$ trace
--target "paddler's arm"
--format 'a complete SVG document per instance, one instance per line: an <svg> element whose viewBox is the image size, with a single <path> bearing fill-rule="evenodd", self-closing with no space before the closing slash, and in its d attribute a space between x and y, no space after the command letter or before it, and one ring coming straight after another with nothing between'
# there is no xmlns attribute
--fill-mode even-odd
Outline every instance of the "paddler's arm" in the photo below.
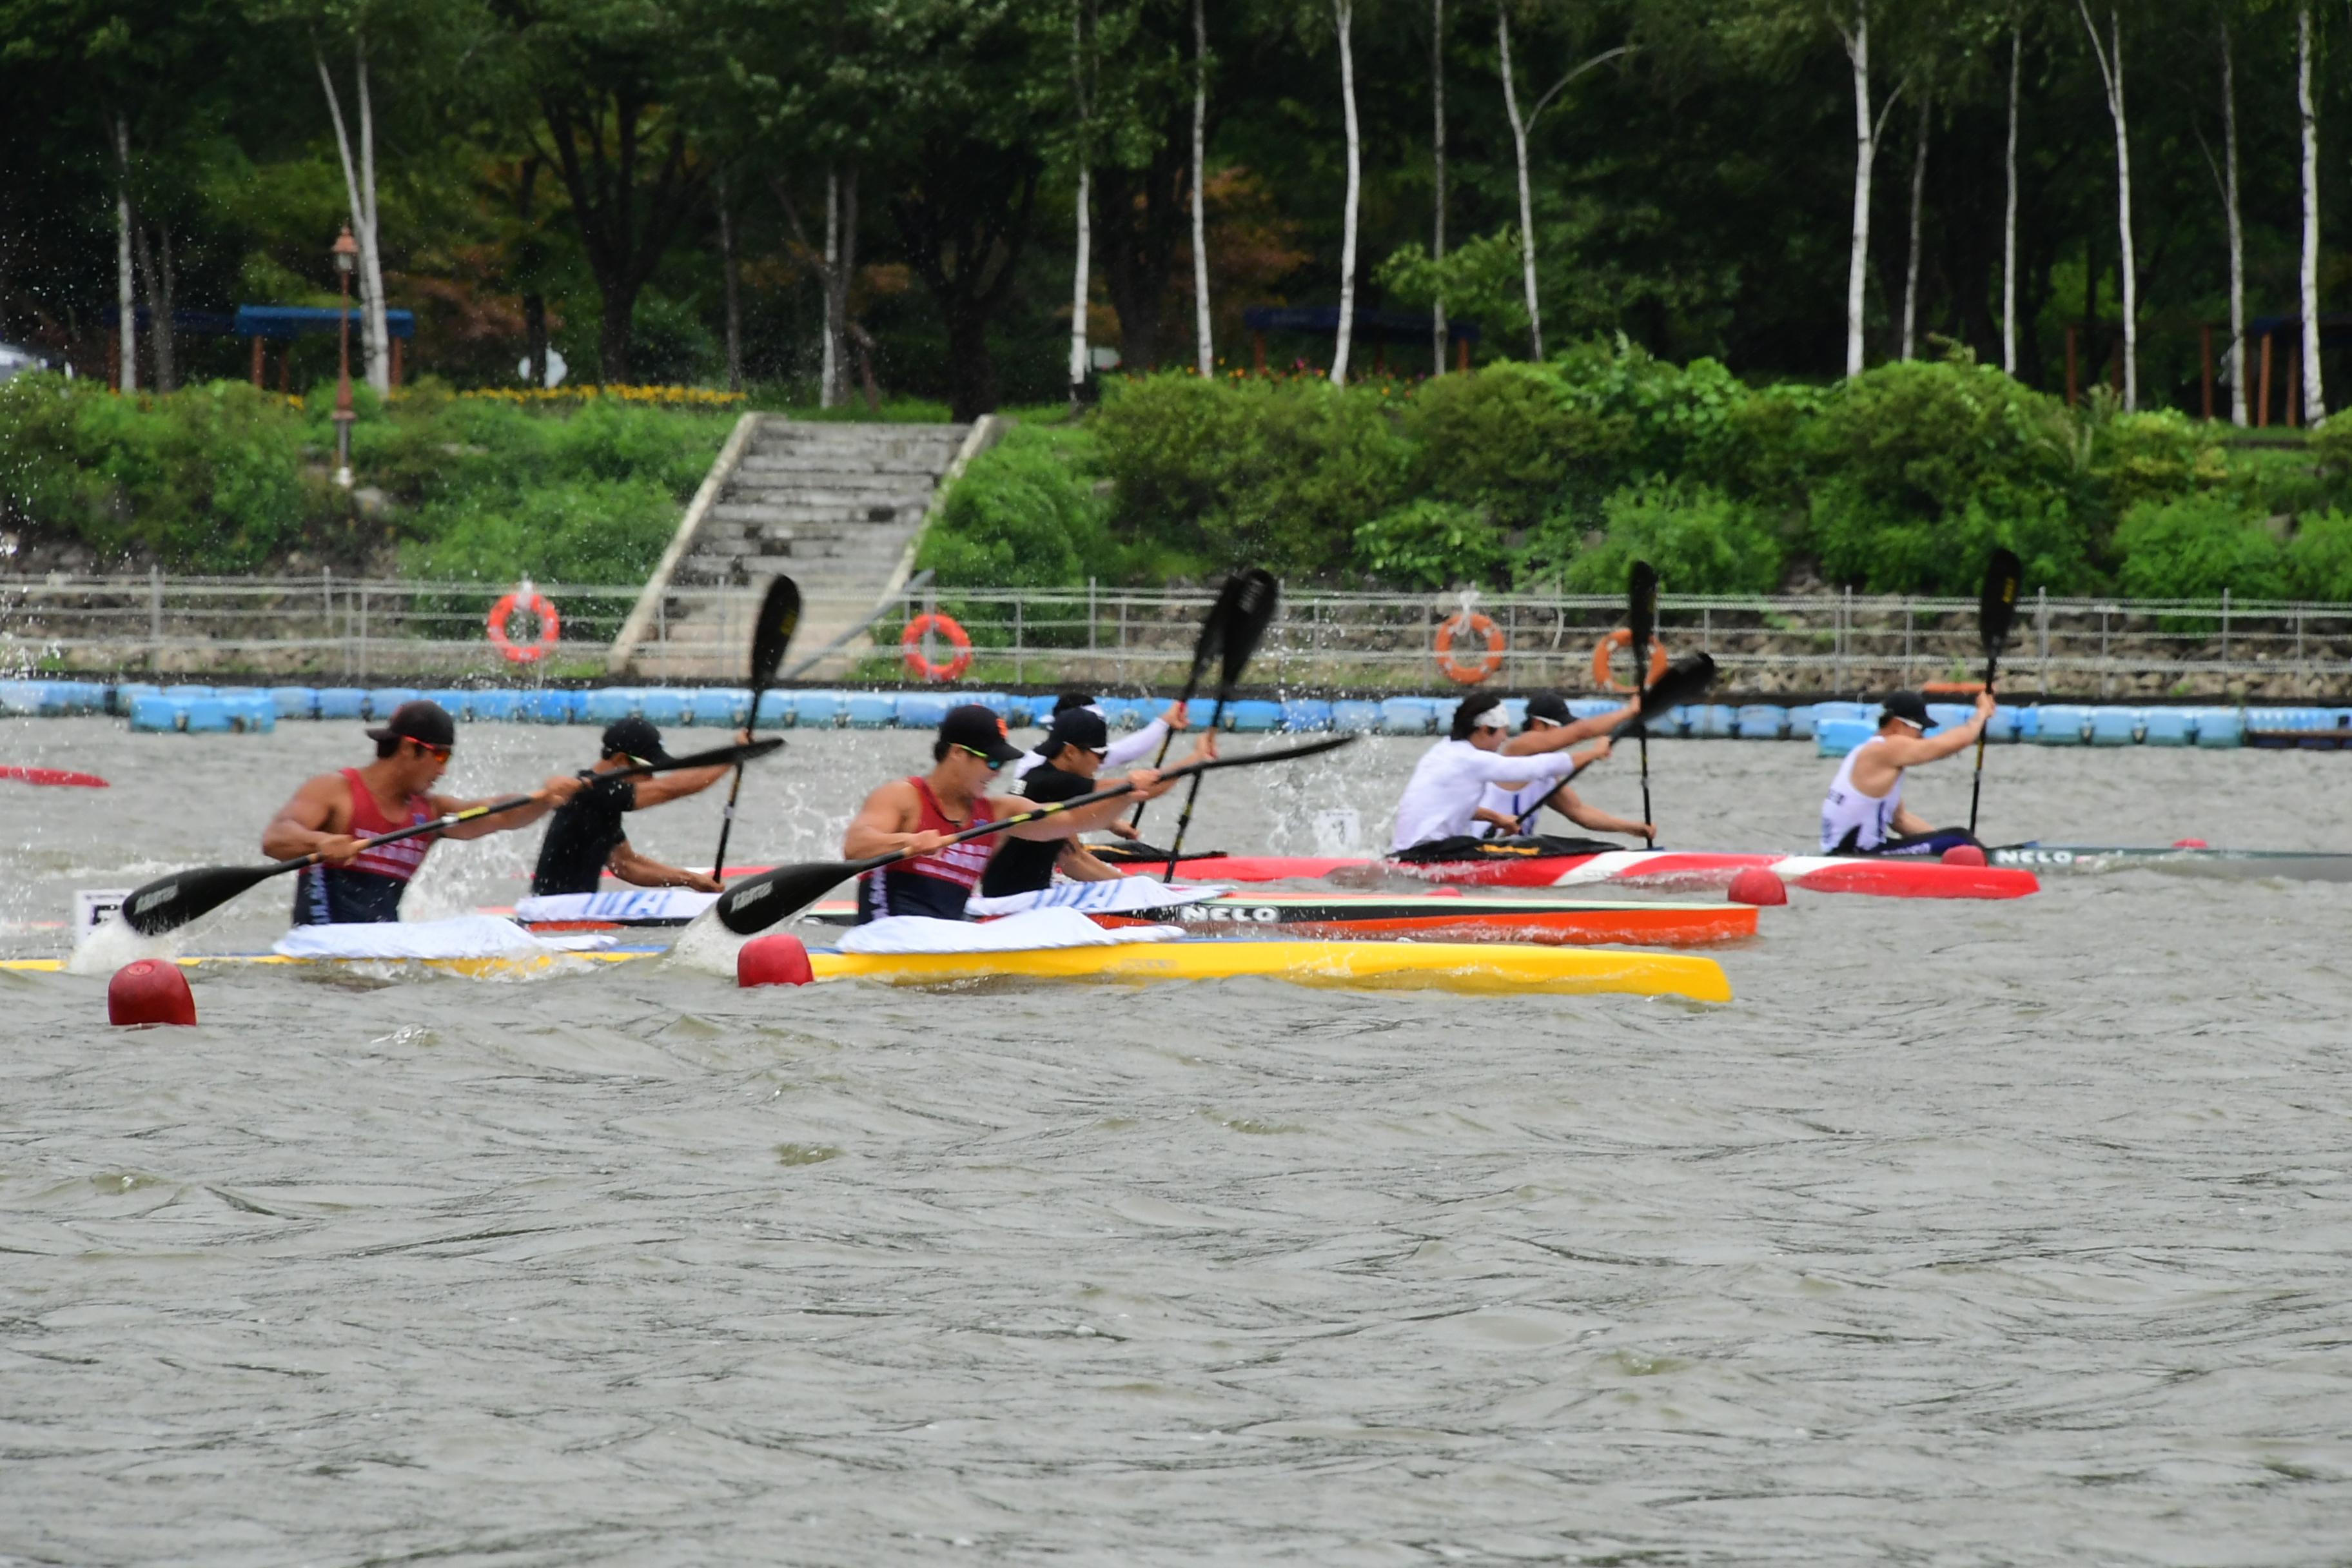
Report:
<svg viewBox="0 0 2352 1568"><path fill-rule="evenodd" d="M262 854L278 861L292 860L316 852L330 865L346 865L358 854L358 840L349 834L329 831L329 826L340 816L348 820L351 805L348 783L339 774L321 774L306 781L266 826L261 842Z"/></svg>
<svg viewBox="0 0 2352 1568"><path fill-rule="evenodd" d="M1122 873L1097 858L1082 842L1073 839L1066 847L1057 862L1057 870L1073 881L1108 881L1119 879Z"/></svg>
<svg viewBox="0 0 2352 1568"><path fill-rule="evenodd" d="M1639 713L1639 702L1633 702L1623 708L1564 725L1522 733L1506 740L1494 754L1518 756L1534 755L1563 749L1608 731Z"/></svg>
<svg viewBox="0 0 2352 1568"><path fill-rule="evenodd" d="M637 853L625 837L608 856L607 866L617 879L635 886L654 888L684 888L715 893L722 890L721 884L708 875L658 862Z"/></svg>
<svg viewBox="0 0 2352 1568"><path fill-rule="evenodd" d="M550 776L530 797L533 804L460 824L437 836L453 840L478 838L530 826L586 787L588 781L572 774ZM446 815L489 804L507 797L494 796L461 801L436 795L429 798L436 815Z"/></svg>
<svg viewBox="0 0 2352 1568"><path fill-rule="evenodd" d="M1504 813L1482 807L1474 812L1474 820L1486 823L1500 828L1506 836L1517 836L1522 831L1519 819Z"/></svg>
<svg viewBox="0 0 2352 1568"><path fill-rule="evenodd" d="M1549 799L1548 804L1573 823L1591 832L1648 837L1654 836L1654 828L1650 825L1620 817L1586 804L1569 787L1562 785Z"/></svg>
<svg viewBox="0 0 2352 1568"><path fill-rule="evenodd" d="M1042 820L1006 830L1007 836L1036 840L1065 838L1110 824L1139 801L1154 799L1174 786L1175 781L1163 781L1155 770L1139 769L1128 773L1126 781L1137 786L1130 794L1048 816ZM1017 797L992 797L992 810L1000 817L1034 809L1036 803ZM1108 787L1118 781L1097 779L1098 787Z"/></svg>
<svg viewBox="0 0 2352 1568"><path fill-rule="evenodd" d="M1934 736L1882 738L1877 744L1859 752L1852 778L1864 794L1883 799L1899 770L1937 761L1975 746L1979 735L1996 710L1996 701L1990 691L1979 692L1973 715L1966 721Z"/></svg>
<svg viewBox="0 0 2352 1568"><path fill-rule="evenodd" d="M1103 764L1105 769L1116 770L1155 753L1162 741L1171 731L1188 727L1181 703L1171 703L1163 714L1130 734L1110 742L1106 750Z"/></svg>
<svg viewBox="0 0 2352 1568"><path fill-rule="evenodd" d="M1906 837L1932 833L1935 829L1932 824L1905 807L1898 806L1890 822L1890 826L1895 836Z"/></svg>
<svg viewBox="0 0 2352 1568"><path fill-rule="evenodd" d="M849 824L841 848L844 858L859 859L911 849L919 855L931 852L944 845L946 835L914 830L920 818L921 805L911 784L898 779L874 791Z"/></svg>

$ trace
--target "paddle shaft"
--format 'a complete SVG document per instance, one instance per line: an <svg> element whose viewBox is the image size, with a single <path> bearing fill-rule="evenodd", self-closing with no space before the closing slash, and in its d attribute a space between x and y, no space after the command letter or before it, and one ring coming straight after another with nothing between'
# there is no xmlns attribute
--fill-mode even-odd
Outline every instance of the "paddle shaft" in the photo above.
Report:
<svg viewBox="0 0 2352 1568"><path fill-rule="evenodd" d="M747 762L740 762L736 764L730 792L723 808L721 831L714 858L713 880L720 880L722 877L729 840ZM746 723L747 734L751 723L756 721L757 707L766 689L762 686L754 688Z"/></svg>
<svg viewBox="0 0 2352 1568"><path fill-rule="evenodd" d="M1972 838L1977 828L1989 728L1989 719L1985 728L1980 728L1976 747L1969 827ZM1992 690L1996 675L1998 654L1996 650L1988 650L1984 685L1988 692Z"/></svg>
<svg viewBox="0 0 2352 1568"><path fill-rule="evenodd" d="M776 677L800 617L801 601L797 584L790 577L779 576L772 582L761 606L760 622L755 626L751 694L743 728L747 736L756 724L759 705ZM738 762L723 809L721 832L714 856L712 879L720 881L746 763ZM771 636L771 621L780 622Z"/></svg>
<svg viewBox="0 0 2352 1568"><path fill-rule="evenodd" d="M1181 855L1181 847L1192 819L1202 781L1202 773L1195 772L1170 847L1164 876L1172 877ZM1218 729L1229 693L1222 689L1213 705L1208 727L1212 734Z"/></svg>
<svg viewBox="0 0 2352 1568"><path fill-rule="evenodd" d="M1630 648L1637 704L1645 705L1648 685L1645 668L1655 630L1657 581L1654 570L1645 562L1636 562L1632 571L1629 594ZM1643 819L1645 826L1654 824L1646 745L1647 734L1645 725L1640 731L1638 741ZM1654 848L1654 832L1645 832L1645 845Z"/></svg>

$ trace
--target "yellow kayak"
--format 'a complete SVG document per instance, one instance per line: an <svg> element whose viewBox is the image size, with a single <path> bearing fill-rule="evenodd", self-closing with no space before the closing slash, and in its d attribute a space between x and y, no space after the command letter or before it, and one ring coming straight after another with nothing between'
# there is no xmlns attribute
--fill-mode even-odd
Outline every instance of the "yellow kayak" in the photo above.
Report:
<svg viewBox="0 0 2352 1568"><path fill-rule="evenodd" d="M1503 943L1198 940L971 953L855 954L826 949L810 951L811 972L818 982L858 979L913 986L997 979L1095 980L1130 984L1256 976L1324 988L1428 990L1478 994L1533 992L1555 994L1672 994L1711 1003L1732 1000L1728 982L1717 962L1702 957L1631 950L1597 950ZM357 963L413 965L473 978L515 978L550 972L572 958L608 963L661 955L662 948L633 947L566 953L421 959L333 959L263 954L183 955L174 961L184 967ZM0 970L58 972L64 961L48 958L0 960Z"/></svg>

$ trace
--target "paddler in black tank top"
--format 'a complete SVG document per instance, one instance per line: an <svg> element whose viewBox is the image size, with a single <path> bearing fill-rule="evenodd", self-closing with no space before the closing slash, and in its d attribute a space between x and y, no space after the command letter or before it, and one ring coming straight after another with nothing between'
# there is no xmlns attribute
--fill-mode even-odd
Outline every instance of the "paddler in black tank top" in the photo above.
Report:
<svg viewBox="0 0 2352 1568"><path fill-rule="evenodd" d="M869 873L858 884L859 923L887 916L908 915L960 920L996 847L1007 838L1056 843L1108 823L1139 799L1152 798L1169 788L1151 769L1129 773L1138 791L1002 833L949 846L945 839L957 831L1030 809L1037 803L988 793L997 771L1024 754L1006 739L1003 722L992 710L977 704L955 707L945 717L933 747L934 767L926 774L887 783L868 796L845 832L841 854L852 860L911 848L918 857Z"/></svg>
<svg viewBox="0 0 2352 1568"><path fill-rule="evenodd" d="M1096 775L1107 760L1111 744L1104 717L1082 705L1057 710L1045 740L1034 749L1040 762L1023 775L1018 792L1029 806L1075 798L1096 788ZM1051 885L1056 868L1073 881L1116 880L1121 872L1095 856L1085 843L1074 837L1057 840L1014 838L1001 845L988 862L979 891L989 898L1041 890ZM1214 757L1213 737L1205 733L1185 763Z"/></svg>
<svg viewBox="0 0 2352 1568"><path fill-rule="evenodd" d="M292 918L295 924L396 922L401 899L434 838L473 839L527 826L579 792L583 782L571 774L551 777L533 795L534 805L363 852L358 840L488 802L431 794L454 750L455 726L447 712L428 700L401 704L384 725L365 731L377 744L374 763L308 779L265 828L260 849L272 859L289 860L317 852L328 862L298 874Z"/></svg>
<svg viewBox="0 0 2352 1568"><path fill-rule="evenodd" d="M669 763L657 727L640 716L616 721L603 732L599 759L583 791L555 812L543 840L530 890L534 897L596 893L602 875L608 868L618 880L639 887L688 889L716 894L722 884L707 874L670 866L637 853L628 841L623 816L698 793L728 775L729 765L678 770L650 777L611 779L598 776L640 763ZM737 739L748 744L751 736L744 731Z"/></svg>

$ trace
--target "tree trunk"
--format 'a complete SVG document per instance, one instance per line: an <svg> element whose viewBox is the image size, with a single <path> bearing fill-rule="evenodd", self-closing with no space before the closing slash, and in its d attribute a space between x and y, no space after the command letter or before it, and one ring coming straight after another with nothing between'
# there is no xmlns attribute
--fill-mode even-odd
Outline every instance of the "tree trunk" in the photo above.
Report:
<svg viewBox="0 0 2352 1568"><path fill-rule="evenodd" d="M2103 79L2106 105L2115 127L2117 174L2117 213L2119 245L2119 289L2121 298L2123 359L2123 407L2126 412L2137 411L2137 279L2131 210L2131 188L2124 64L2121 49L2119 6L2110 6L2110 39L2103 44L2085 0L2077 0Z"/></svg>
<svg viewBox="0 0 2352 1568"><path fill-rule="evenodd" d="M1087 310L1090 290L1090 195L1089 104L1086 29L1087 0L1076 0L1072 8L1072 45L1071 66L1074 102L1077 117L1073 300L1068 372L1069 400L1072 409L1079 407L1088 370Z"/></svg>
<svg viewBox="0 0 2352 1568"><path fill-rule="evenodd" d="M1910 189L1909 241L1901 338L1901 358L1906 362L1916 357L1916 329L1921 253L1924 188L1930 130L1930 96L1923 91L1920 96L1914 167Z"/></svg>
<svg viewBox="0 0 2352 1568"><path fill-rule="evenodd" d="M650 182L639 180L639 164L646 121L655 108L632 92L595 96L593 109L552 95L542 96L539 105L584 255L602 298L599 331L600 379L606 384L626 384L632 373L634 302L657 267L674 236L700 197L701 177L688 166L683 122L668 121L667 145ZM608 148L604 116L609 100L611 144Z"/></svg>
<svg viewBox="0 0 2352 1568"><path fill-rule="evenodd" d="M2313 24L2310 0L2304 0L2298 8L2298 56L2297 97L2301 133L2302 239L2299 280L2305 417L2307 424L2317 426L2326 416L2320 353L2317 277L2319 233L2317 115L2312 87Z"/></svg>
<svg viewBox="0 0 2352 1568"><path fill-rule="evenodd" d="M1158 365L1160 356L1160 331L1170 279L1175 272L1188 201L1188 162L1173 125L1141 171L1111 163L1096 171L1091 186L1095 208L1093 227L1101 279L1120 321L1120 352L1126 363L1138 369Z"/></svg>
<svg viewBox="0 0 2352 1568"><path fill-rule="evenodd" d="M535 289L524 294L522 300L526 333L527 383L534 388L543 388L548 384L549 364L548 355L549 344L545 296Z"/></svg>
<svg viewBox="0 0 2352 1568"><path fill-rule="evenodd" d="M966 423L999 405L998 377L985 340L989 312L968 307L950 310L946 323L952 419Z"/></svg>
<svg viewBox="0 0 2352 1568"><path fill-rule="evenodd" d="M1525 309L1528 319L1529 358L1539 363L1543 357L1528 148L1528 126L1518 110L1510 51L1507 4L1497 5L1499 67L1507 110L1515 145Z"/></svg>
<svg viewBox="0 0 2352 1568"><path fill-rule="evenodd" d="M714 181L721 253L725 323L725 354L729 391L742 392L740 272L727 174L723 168L716 172Z"/></svg>
<svg viewBox="0 0 2352 1568"><path fill-rule="evenodd" d="M1871 215L1870 205L1872 174L1876 147L1876 128L1872 110L1868 48L1868 13L1866 0L1856 0L1853 30L1843 34L1852 72L1857 150L1853 186L1852 229L1846 305L1845 374L1858 376L1864 367L1864 303Z"/></svg>
<svg viewBox="0 0 2352 1568"><path fill-rule="evenodd" d="M1433 34L1431 56L1433 96L1433 261L1442 264L1445 247L1446 190L1444 46L1444 0L1433 0ZM1442 290L1433 303L1433 376L1442 376L1446 371L1448 331L1445 302Z"/></svg>
<svg viewBox="0 0 2352 1568"><path fill-rule="evenodd" d="M1040 169L1026 146L1001 146L948 131L929 140L903 165L890 202L905 259L930 293L946 330L952 418L968 423L996 406L997 381L987 342L987 324L1011 294L1034 217Z"/></svg>
<svg viewBox="0 0 2352 1568"><path fill-rule="evenodd" d="M1205 242L1205 171L1206 35L1203 0L1192 0L1195 58L1192 155L1192 185L1191 205L1192 262L1195 300L1196 368L1204 379L1214 373L1209 279Z"/></svg>
<svg viewBox="0 0 2352 1568"><path fill-rule="evenodd" d="M833 408L838 399L842 346L833 280L839 268L840 222L840 181L838 165L828 166L824 249L820 279L824 321L821 330L820 408Z"/></svg>
<svg viewBox="0 0 2352 1568"><path fill-rule="evenodd" d="M1330 381L1334 386L1346 384L1354 318L1360 174L1360 139L1354 84L1351 32L1353 0L1333 0L1340 63L1346 146L1346 186L1340 266L1339 313Z"/></svg>
<svg viewBox="0 0 2352 1568"><path fill-rule="evenodd" d="M2251 420L2246 377L2247 354L2244 297L2244 256L2240 196L2237 122L2234 103L2234 78L2231 33L2225 22L2220 35L2225 150L2222 184L2229 247L2231 324L2228 360L2233 426L2245 428Z"/></svg>
<svg viewBox="0 0 2352 1568"><path fill-rule="evenodd" d="M2014 378L2018 372L2017 345L2017 287L2018 157L2021 57L2021 23L2012 23L2012 67L2010 74L2005 175L2006 184L2003 247L2002 321L2003 370Z"/></svg>
<svg viewBox="0 0 2352 1568"><path fill-rule="evenodd" d="M363 34L355 35L354 47L359 73L362 158L355 163L338 93L322 54L314 47L314 61L329 106L346 189L352 227L359 253L357 268L365 380L380 393L389 390L388 371L381 336L384 324L381 297L381 270L375 256L372 114L368 97Z"/></svg>
<svg viewBox="0 0 2352 1568"><path fill-rule="evenodd" d="M632 384L631 358L634 342L634 301L639 290L635 284L610 283L602 291L599 334L599 379L601 384L623 386Z"/></svg>
<svg viewBox="0 0 2352 1568"><path fill-rule="evenodd" d="M128 133L125 120L118 113L113 124L118 178L116 208L117 239L118 390L123 394L135 394L138 388L136 313L132 254L134 220L128 187Z"/></svg>
<svg viewBox="0 0 2352 1568"><path fill-rule="evenodd" d="M836 255L826 280L828 319L835 342L835 406L847 401L847 361L852 331L847 310L848 295L856 271L859 216L860 170L853 161L839 171L838 184L840 223ZM869 341L861 349L861 375L870 407L879 407ZM829 237L828 249L836 249Z"/></svg>
<svg viewBox="0 0 2352 1568"><path fill-rule="evenodd" d="M176 391L174 326L173 321L174 281L168 225L156 224L162 261L159 267L157 249L150 244L147 225L134 222L135 258L149 308L153 391L165 395Z"/></svg>

